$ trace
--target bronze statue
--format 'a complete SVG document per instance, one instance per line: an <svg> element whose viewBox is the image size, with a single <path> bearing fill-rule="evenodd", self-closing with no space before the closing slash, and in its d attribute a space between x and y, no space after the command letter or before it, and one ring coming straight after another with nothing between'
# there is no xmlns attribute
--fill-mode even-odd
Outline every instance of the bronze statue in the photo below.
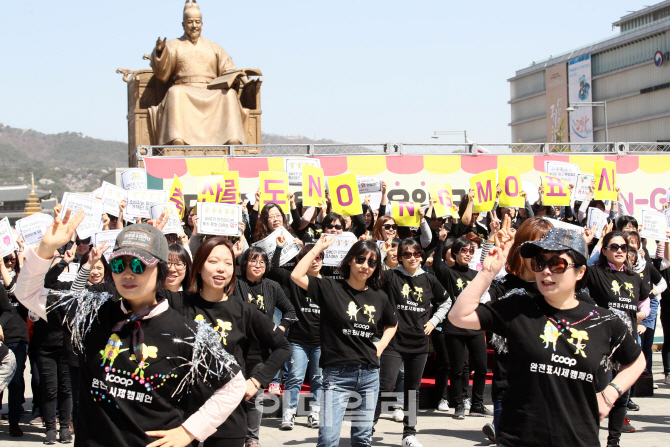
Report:
<svg viewBox="0 0 670 447"><path fill-rule="evenodd" d="M162 82L172 84L159 105L149 107L149 130L152 135L152 141L159 145L219 145L246 144L245 130L249 112L242 107L236 90L232 88L233 83L248 73L237 69L230 56L217 44L201 37L202 15L197 2L186 0L183 16L184 35L177 39L158 39L150 60L154 75Z"/></svg>

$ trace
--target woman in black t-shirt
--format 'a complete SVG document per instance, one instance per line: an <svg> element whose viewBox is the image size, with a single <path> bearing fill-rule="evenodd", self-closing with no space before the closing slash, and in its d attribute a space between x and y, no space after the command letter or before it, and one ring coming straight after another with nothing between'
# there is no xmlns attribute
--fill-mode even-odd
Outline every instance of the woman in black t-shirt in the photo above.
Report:
<svg viewBox="0 0 670 447"><path fill-rule="evenodd" d="M571 230L551 229L543 240L522 244L521 256L531 258L539 293L512 295L503 300L480 305L479 300L505 263L511 244L507 229L498 232L499 245L489 253L482 270L460 296L448 316L453 323L461 328L489 330L507 338L509 360L508 382L509 388L503 399L497 442L506 446L541 446L552 445L589 446L599 445L598 424L610 411L613 404L636 380L644 369L644 358L633 337L622 322L610 311L578 301L574 295L583 285L586 272L586 244L581 235ZM618 361L621 365L619 375L609 384L599 382L598 372L602 365Z"/></svg>
<svg viewBox="0 0 670 447"><path fill-rule="evenodd" d="M343 279L318 278L307 274L313 260L334 242L334 237L325 235L318 240L313 249L304 256L294 269L291 279L306 292L328 317L321 320L320 333L321 353L320 364L323 369L323 379L321 415L317 447L333 446L339 443L340 431L347 404L347 396L356 395L360 403L353 413L356 422L351 425L351 442L353 447L370 445L375 407L379 390L379 367L378 360L396 332L397 320L387 296L380 288L382 282L379 250L376 244L370 241L359 241L353 245L339 266ZM381 326L384 330L380 341L375 343L372 338Z"/></svg>
<svg viewBox="0 0 670 447"><path fill-rule="evenodd" d="M398 329L395 336L380 358L380 390L375 415L375 424L382 410L382 396L393 391L401 365L404 361L404 388L403 393L405 414L402 441L402 446L415 447L421 445L416 437L416 430L419 389L429 350L429 335L444 318L447 311L447 293L435 277L426 273L420 266L425 254L419 243L413 239L403 239L397 249L401 254L402 264L392 270L384 270L384 288L395 311L398 319ZM442 308L433 314L438 307Z"/></svg>

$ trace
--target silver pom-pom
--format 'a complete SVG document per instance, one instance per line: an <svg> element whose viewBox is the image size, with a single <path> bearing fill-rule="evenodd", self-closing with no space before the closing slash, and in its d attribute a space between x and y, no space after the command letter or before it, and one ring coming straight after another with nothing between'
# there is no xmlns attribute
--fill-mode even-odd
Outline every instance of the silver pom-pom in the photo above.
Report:
<svg viewBox="0 0 670 447"><path fill-rule="evenodd" d="M52 311L57 308L62 307L64 311L64 315L63 323L71 333L71 338L72 344L79 352L84 353L84 339L90 328L93 322L97 318L99 310L108 300L112 298L112 294L105 292L97 292L85 291L81 292L61 291L52 291L51 294L60 296L59 300L47 307L47 313ZM72 307L76 305L76 309L73 311Z"/></svg>
<svg viewBox="0 0 670 447"><path fill-rule="evenodd" d="M184 376L173 394L173 397L183 391L187 385L193 385L199 377L205 382L213 377L221 379L228 375L232 378L233 376L231 368L232 365L237 365L235 358L224 349L220 339L221 334L215 331L206 321L196 321L197 330L189 329L193 332L194 336L187 339L173 339L177 343L184 343L188 345L192 348L192 359L182 359L186 362L182 366L187 366L189 369L186 375Z"/></svg>

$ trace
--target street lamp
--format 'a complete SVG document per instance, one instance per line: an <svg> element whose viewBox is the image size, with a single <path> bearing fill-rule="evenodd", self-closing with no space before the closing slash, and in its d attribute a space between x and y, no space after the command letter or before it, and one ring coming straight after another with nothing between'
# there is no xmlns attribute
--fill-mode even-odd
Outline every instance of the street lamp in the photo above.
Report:
<svg viewBox="0 0 670 447"><path fill-rule="evenodd" d="M463 134L465 141L466 145L468 143L467 134L465 130L453 130L449 131L434 131L434 134L430 138L437 139L441 136L454 135L458 135Z"/></svg>
<svg viewBox="0 0 670 447"><path fill-rule="evenodd" d="M582 106L600 106L604 107L605 129L606 139L606 143L609 143L608 130L607 115L606 100L601 102L581 102L568 105L570 106L565 111L569 113L574 111L578 108Z"/></svg>

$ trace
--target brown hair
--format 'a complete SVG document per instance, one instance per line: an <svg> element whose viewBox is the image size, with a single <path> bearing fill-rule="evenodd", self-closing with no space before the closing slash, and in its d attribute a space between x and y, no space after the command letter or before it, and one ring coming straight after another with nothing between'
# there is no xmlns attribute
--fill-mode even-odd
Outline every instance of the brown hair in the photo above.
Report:
<svg viewBox="0 0 670 447"><path fill-rule="evenodd" d="M475 234L471 232L467 233L468 234L463 235L464 238L469 240L475 244L476 248L480 248L482 244L482 241L480 237Z"/></svg>
<svg viewBox="0 0 670 447"><path fill-rule="evenodd" d="M540 217L536 217L528 219L521 224L515 235L513 244L511 248L507 259L506 268L507 273L512 274L520 277L525 267L523 259L520 254L521 245L526 242L539 240L547 234L553 228L553 224L547 220Z"/></svg>
<svg viewBox="0 0 670 447"><path fill-rule="evenodd" d="M386 215L379 217L375 223L374 227L372 232L373 240L382 241L386 241L387 239L382 232L383 231L382 226L391 220L395 221L392 216Z"/></svg>
<svg viewBox="0 0 670 447"><path fill-rule="evenodd" d="M227 286L224 290L224 294L228 296L232 296L235 289L236 276L235 275L236 260L234 254L233 245L229 240L222 236L215 236L208 239L202 243L195 253L193 259L193 266L188 293L200 293L203 286L201 275L201 269L215 247L222 245L227 247L233 259L233 274Z"/></svg>

